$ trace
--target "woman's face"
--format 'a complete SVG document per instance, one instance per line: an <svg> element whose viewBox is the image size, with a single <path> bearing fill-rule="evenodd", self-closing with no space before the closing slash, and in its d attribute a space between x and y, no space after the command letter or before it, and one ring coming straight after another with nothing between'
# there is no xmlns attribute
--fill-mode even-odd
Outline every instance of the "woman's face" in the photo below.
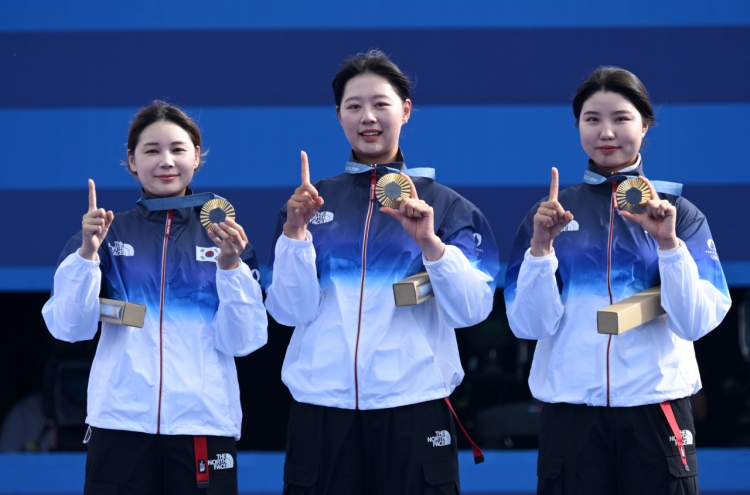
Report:
<svg viewBox="0 0 750 495"><path fill-rule="evenodd" d="M637 109L628 99L618 93L613 92L599 91L590 96L583 104L579 121L580 138L583 149L595 164L608 172L616 172L636 163L642 140L648 129Z"/></svg>
<svg viewBox="0 0 750 495"><path fill-rule="evenodd" d="M128 154L130 171L135 172L144 190L153 196L160 197L183 196L200 162L200 150L193 143L188 133L181 126L169 121L158 121L143 129L134 151Z"/></svg>
<svg viewBox="0 0 750 495"><path fill-rule="evenodd" d="M397 92L386 78L373 74L363 74L350 79L346 84L340 107L337 109L340 122L358 161L369 165L389 163L395 160L397 154L401 126L407 122L410 115L411 100L402 101Z"/></svg>

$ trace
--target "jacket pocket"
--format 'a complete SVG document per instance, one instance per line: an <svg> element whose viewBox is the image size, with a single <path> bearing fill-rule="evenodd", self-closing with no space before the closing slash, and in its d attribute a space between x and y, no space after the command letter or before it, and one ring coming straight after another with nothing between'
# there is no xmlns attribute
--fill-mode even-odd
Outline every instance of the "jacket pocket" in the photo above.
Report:
<svg viewBox="0 0 750 495"><path fill-rule="evenodd" d="M423 464L423 471L425 480L424 495L454 495L459 493L460 489L459 480L458 459L455 457L448 460Z"/></svg>
<svg viewBox="0 0 750 495"><path fill-rule="evenodd" d="M302 462L286 459L284 467L284 482L287 484L299 487L309 488L314 486L317 482L318 476L318 466L314 464L310 464ZM295 493L293 490L291 493Z"/></svg>
<svg viewBox="0 0 750 495"><path fill-rule="evenodd" d="M686 455L689 471L685 470L685 469L679 454L671 454L667 456L667 462L670 474L676 478L683 478L697 476L698 474L697 457L695 452L686 452Z"/></svg>

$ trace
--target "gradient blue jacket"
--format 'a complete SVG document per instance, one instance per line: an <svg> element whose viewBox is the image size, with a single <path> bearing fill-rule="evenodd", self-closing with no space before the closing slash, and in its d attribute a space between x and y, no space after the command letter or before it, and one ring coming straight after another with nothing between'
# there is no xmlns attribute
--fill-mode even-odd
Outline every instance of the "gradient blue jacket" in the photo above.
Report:
<svg viewBox="0 0 750 495"><path fill-rule="evenodd" d="M99 261L86 261L77 252L81 245L81 232L71 239L62 254L55 274L53 294L42 311L50 332L58 339L70 342L92 339L97 331L100 289L103 297L145 305L147 309L144 328L137 328L104 322L88 384L87 424L97 427L148 433L227 436L239 438L242 416L234 357L245 355L264 345L267 339L267 318L258 281L257 263L252 246L248 245L241 257L244 262L234 270L220 270L215 261L218 250L199 222L199 208L184 208L165 211L148 211L140 204L135 210L117 214L98 253Z"/></svg>
<svg viewBox="0 0 750 495"><path fill-rule="evenodd" d="M529 246L533 233L533 217L540 203L530 211L518 230L507 271L505 296L508 319L512 330L518 338L538 340L529 379L530 390L535 398L546 402L561 402L599 406L637 406L690 396L702 388L692 342L708 333L721 322L731 304L725 279L706 219L696 207L684 198L670 194L659 195L677 207L676 233L682 245L674 250L662 251L654 239L636 224L619 216L615 207L614 189L625 176L643 175L640 164L635 170L608 178L607 182L596 185L584 183L562 190L557 197L562 206L574 215L574 219L554 241L554 253L544 257L532 257ZM667 314L618 336L597 333L597 311L661 283L661 302ZM589 171L600 173L591 163Z"/></svg>
<svg viewBox="0 0 750 495"><path fill-rule="evenodd" d="M492 308L495 276L499 273L499 260L494 238L484 217L476 207L452 190L427 178L413 177L418 196L433 208L435 231L447 246L443 257L434 263L424 260L421 250L396 220L381 211L374 193L376 180L389 171L383 165L358 174L343 174L314 183L325 204L308 225L308 238L304 241L292 240L281 233L286 217L286 206L280 213L269 269L267 310L279 323L295 327L283 364L282 378L297 402L351 409L378 409L399 406L447 397L464 377L453 328L474 325L486 318ZM429 274L435 297L417 306L395 307L392 283L426 269ZM393 168L405 171L404 163L387 164Z"/></svg>

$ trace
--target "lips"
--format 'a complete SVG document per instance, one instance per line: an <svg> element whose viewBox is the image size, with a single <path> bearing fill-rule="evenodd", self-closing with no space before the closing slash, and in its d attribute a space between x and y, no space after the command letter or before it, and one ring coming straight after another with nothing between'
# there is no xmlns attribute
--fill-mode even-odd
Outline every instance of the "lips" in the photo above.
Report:
<svg viewBox="0 0 750 495"><path fill-rule="evenodd" d="M611 154L618 150L620 148L618 147L608 146L605 146L601 147L596 148L601 152L605 154Z"/></svg>
<svg viewBox="0 0 750 495"><path fill-rule="evenodd" d="M366 130L359 133L363 140L367 142L373 142L377 140L382 133L381 131L375 130Z"/></svg>
<svg viewBox="0 0 750 495"><path fill-rule="evenodd" d="M160 175L155 177L159 179L159 180L167 182L171 181L178 177L178 175Z"/></svg>

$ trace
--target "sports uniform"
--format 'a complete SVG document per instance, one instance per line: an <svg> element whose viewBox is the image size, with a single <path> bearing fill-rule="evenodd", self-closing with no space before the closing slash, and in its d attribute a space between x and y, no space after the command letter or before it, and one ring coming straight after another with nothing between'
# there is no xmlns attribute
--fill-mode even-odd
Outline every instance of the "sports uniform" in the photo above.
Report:
<svg viewBox="0 0 750 495"><path fill-rule="evenodd" d="M135 210L117 214L98 252L99 261L88 261L77 253L82 241L81 232L71 239L62 254L55 275L53 295L42 310L48 329L57 339L74 342L93 338L97 330L100 291L103 297L145 305L147 309L143 329L104 322L88 385L87 424L94 428L92 442L106 430L145 433L147 443L150 435L229 437L239 439L242 417L234 356L243 356L264 345L267 339L267 321L258 281L257 261L249 243L241 256L242 262L235 270L219 270L215 262L219 251L199 222L199 207L178 207L194 199L189 191L187 197L154 199L144 194ZM119 483L123 479L100 479L88 469L90 462L87 466L87 486L92 482ZM104 453L118 446L109 445L99 450ZM196 478L193 472L192 487L196 490ZM191 443L188 455L194 457Z"/></svg>
<svg viewBox="0 0 750 495"><path fill-rule="evenodd" d="M505 297L509 324L517 337L538 340L529 380L532 395L544 402L538 471L540 493L553 493L561 487L571 493L615 493L609 483L624 483L624 493L651 493L654 484L690 494L697 485L692 418L687 398L702 388L692 343L719 325L732 303L705 216L680 194L680 186L669 183L655 183L661 197L676 206L676 233L682 245L674 250L659 251L657 241L636 224L616 214L615 189L622 180L643 175L640 157L636 167L604 178L591 162L583 183L561 191L558 200L575 218L554 240L554 253L543 257L532 257L529 247L533 232L533 218L539 203L528 213L517 234L507 271ZM661 301L666 314L617 337L598 334L596 311L661 283ZM687 457L682 460L662 403L671 403L679 421ZM644 462L651 467L648 472L638 465Z"/></svg>
<svg viewBox="0 0 750 495"><path fill-rule="evenodd" d="M494 280L499 271L498 253L489 227L480 210L452 190L406 169L403 161L372 167L356 164L352 157L345 173L313 184L326 203L308 225L308 238L303 241L290 239L281 233L287 210L282 207L269 266L267 310L279 323L295 327L282 368L282 378L295 399L290 418L285 476L285 493L305 493L306 489L337 493L363 489L362 482L374 493L401 493L427 485L455 486L458 481L455 441L429 442L431 437L456 435L444 400L464 378L453 328L470 326L484 320L492 308ZM433 208L435 233L447 246L441 259L432 263L423 258L421 250L396 220L381 212L374 191L378 178L395 170L411 174L419 197ZM395 307L392 283L427 269L435 297L417 306ZM309 447L317 442L310 430L322 427L330 430L329 438L350 436L352 441L324 454L320 448ZM397 475L396 461L388 462L398 445L411 453L412 470ZM342 472L353 473L349 485L340 485ZM423 409L421 413L410 413L409 408Z"/></svg>

